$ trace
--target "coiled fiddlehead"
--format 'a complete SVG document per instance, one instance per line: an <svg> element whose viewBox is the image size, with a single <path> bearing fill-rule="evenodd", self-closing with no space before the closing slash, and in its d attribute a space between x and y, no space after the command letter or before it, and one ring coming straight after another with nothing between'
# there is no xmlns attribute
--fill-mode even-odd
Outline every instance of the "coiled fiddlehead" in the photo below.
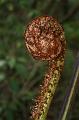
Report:
<svg viewBox="0 0 79 120"><path fill-rule="evenodd" d="M45 16L41 17L39 17L35 19L30 23L26 29L24 34L26 46L27 47L29 51L35 59L42 60L47 60L49 64L49 67L44 79L42 86L41 86L39 94L35 101L35 105L32 110L32 120L45 120L49 107L51 100L53 97L59 80L61 72L63 68L64 62L64 56L66 43L65 40L63 28L61 26L53 17Z"/></svg>

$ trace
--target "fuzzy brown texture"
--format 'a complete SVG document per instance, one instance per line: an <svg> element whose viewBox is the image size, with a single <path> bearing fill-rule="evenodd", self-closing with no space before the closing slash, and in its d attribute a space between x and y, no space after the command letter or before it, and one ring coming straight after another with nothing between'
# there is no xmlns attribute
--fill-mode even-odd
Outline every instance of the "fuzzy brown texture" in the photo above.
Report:
<svg viewBox="0 0 79 120"><path fill-rule="evenodd" d="M32 110L32 120L41 120L43 116L46 112L46 108L47 110L50 102L50 100L54 95L55 91L59 80L60 74L63 68L64 62L64 55L66 43L65 40L63 28L61 26L54 18L47 16L42 16L44 17L39 17L33 20L26 28L25 33L24 32L26 46L28 50L32 55L35 59L44 60L48 60L49 62L49 67L48 71L45 75L45 77L42 86L41 86L39 94L35 101L35 104Z"/></svg>
<svg viewBox="0 0 79 120"><path fill-rule="evenodd" d="M62 43L64 39L64 34L63 29L60 25L54 18L46 16L42 17L39 17L33 20L26 28L24 36L25 36L25 42L28 49L31 54L32 52L32 56L37 59L46 60L54 59L55 58L61 53L63 45Z"/></svg>

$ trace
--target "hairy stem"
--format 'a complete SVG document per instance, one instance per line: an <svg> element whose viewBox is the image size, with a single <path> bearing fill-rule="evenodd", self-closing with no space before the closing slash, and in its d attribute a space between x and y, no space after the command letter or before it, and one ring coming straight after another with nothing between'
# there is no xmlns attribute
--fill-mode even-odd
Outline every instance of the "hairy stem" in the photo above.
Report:
<svg viewBox="0 0 79 120"><path fill-rule="evenodd" d="M49 68L47 74L45 76L44 81L40 89L40 92L37 98L36 99L35 105L32 110L32 120L45 120L50 104L55 92L60 76L64 62L64 58L66 43L64 33L64 31L60 24L52 17L46 16L42 16L35 19L29 24L27 29L26 29L24 34L26 42L25 40L25 43L27 48L34 58L38 60L45 60L49 61Z"/></svg>
<svg viewBox="0 0 79 120"><path fill-rule="evenodd" d="M56 86L57 87L60 76L60 72L61 73L64 62L63 56L62 58L61 58L56 61L52 60L54 61L52 62L53 61L49 62L49 68L47 74L45 76L43 84L41 87L41 89L39 95L36 99L36 102L34 108L33 106L32 115L32 119L35 120L45 120L48 112L51 101L54 96L56 90Z"/></svg>

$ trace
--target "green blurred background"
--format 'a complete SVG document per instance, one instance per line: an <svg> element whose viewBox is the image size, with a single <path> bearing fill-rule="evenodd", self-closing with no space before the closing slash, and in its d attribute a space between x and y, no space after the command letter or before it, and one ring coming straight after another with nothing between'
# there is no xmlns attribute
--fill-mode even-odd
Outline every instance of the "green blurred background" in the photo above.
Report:
<svg viewBox="0 0 79 120"><path fill-rule="evenodd" d="M79 0L0 0L0 120L29 120L30 112L30 106L33 105L35 96L37 95L39 86L41 83L43 79L47 63L42 62L40 61L36 61L30 56L25 47L24 38L24 33L25 25L26 25L34 18L38 16L45 15L49 15L53 16L63 25L67 42L67 47L65 59L65 65L63 73L61 79L59 83L59 86L56 92L56 94L54 98L54 102L52 103L49 111L47 120L57 120L59 114L62 107L63 102L66 91L69 84L70 79L71 79L74 67L74 62L76 58L77 53L79 49ZM67 120L79 120L79 84L77 90L75 94L74 100L69 113L68 112Z"/></svg>

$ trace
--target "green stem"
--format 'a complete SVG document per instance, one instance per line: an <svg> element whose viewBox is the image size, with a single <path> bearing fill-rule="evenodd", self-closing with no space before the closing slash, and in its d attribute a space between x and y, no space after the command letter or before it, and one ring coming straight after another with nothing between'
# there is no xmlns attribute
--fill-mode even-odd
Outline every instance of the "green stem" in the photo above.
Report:
<svg viewBox="0 0 79 120"><path fill-rule="evenodd" d="M39 120L46 120L46 118L50 105L55 93L59 80L60 73L57 73L57 75L59 76L55 77L56 73L53 73L52 77L50 81L51 86L52 84L51 93L49 93L48 91L47 96L49 96L49 99L47 101L47 107L43 109L45 109L44 112L45 110L44 115L43 113ZM50 89L49 87L48 89Z"/></svg>

